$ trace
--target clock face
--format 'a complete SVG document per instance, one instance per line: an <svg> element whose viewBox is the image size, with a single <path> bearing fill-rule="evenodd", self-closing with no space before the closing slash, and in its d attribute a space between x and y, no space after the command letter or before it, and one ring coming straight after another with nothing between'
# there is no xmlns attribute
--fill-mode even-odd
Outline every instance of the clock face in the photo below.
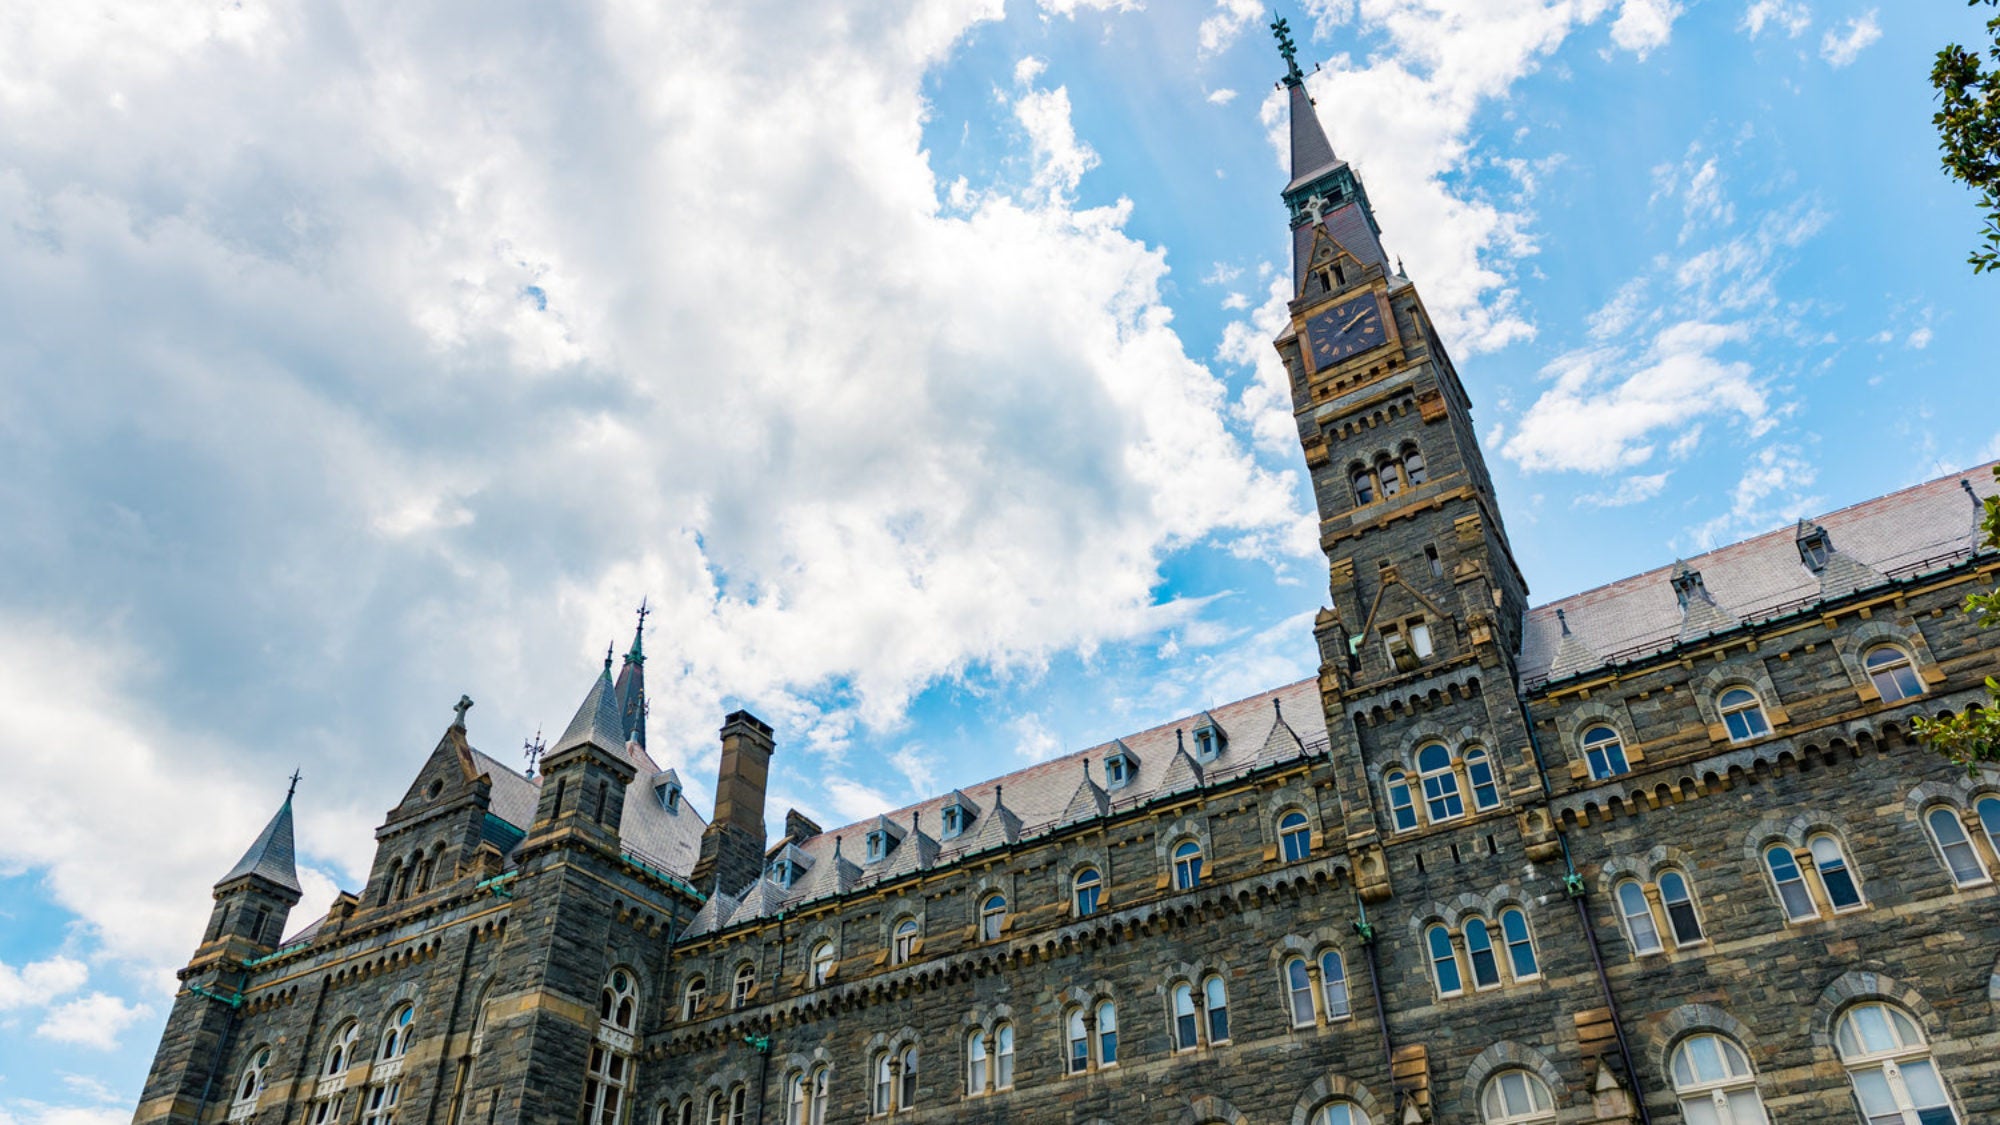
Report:
<svg viewBox="0 0 2000 1125"><path fill-rule="evenodd" d="M1361 294L1313 316L1306 324L1307 338L1315 369L1321 369L1386 342L1380 306L1374 294L1370 292Z"/></svg>

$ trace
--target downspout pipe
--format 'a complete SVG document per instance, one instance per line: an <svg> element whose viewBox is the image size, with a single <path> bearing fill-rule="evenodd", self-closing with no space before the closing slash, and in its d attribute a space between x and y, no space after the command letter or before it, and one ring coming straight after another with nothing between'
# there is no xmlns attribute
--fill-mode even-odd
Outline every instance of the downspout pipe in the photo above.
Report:
<svg viewBox="0 0 2000 1125"><path fill-rule="evenodd" d="M1595 975L1612 1024L1616 1044L1631 1087L1635 1107L1640 1125L1651 1125L1651 1118L1640 1075L1634 1059L1601 954L1587 903L1585 882L1575 869L1566 834L1552 816L1551 822L1562 850L1565 867L1565 887L1573 903L1589 949ZM1547 772L1526 695L1517 695L1545 799L1552 793Z"/></svg>
<svg viewBox="0 0 2000 1125"><path fill-rule="evenodd" d="M1394 1048L1388 1023L1377 954L1375 929L1368 920L1365 904L1355 887L1355 902L1358 914L1354 927L1361 940L1367 959L1372 997L1389 1083L1396 1092L1396 1107L1394 1112L1400 1113L1402 1093L1394 1078Z"/></svg>

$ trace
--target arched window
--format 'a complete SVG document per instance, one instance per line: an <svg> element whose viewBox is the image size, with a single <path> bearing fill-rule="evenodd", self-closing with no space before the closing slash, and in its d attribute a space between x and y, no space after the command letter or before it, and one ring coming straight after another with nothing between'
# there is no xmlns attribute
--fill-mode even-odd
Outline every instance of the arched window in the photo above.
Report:
<svg viewBox="0 0 2000 1125"><path fill-rule="evenodd" d="M1380 455L1375 466L1376 475L1380 485L1381 494L1384 499L1392 498L1399 494L1402 489L1402 481L1396 464L1385 455Z"/></svg>
<svg viewBox="0 0 2000 1125"><path fill-rule="evenodd" d="M966 1056L967 1060L966 1092L968 1096L979 1096L986 1093L989 1076L989 1057L986 1033L982 1030L975 1030L968 1035Z"/></svg>
<svg viewBox="0 0 2000 1125"><path fill-rule="evenodd" d="M383 1033L377 1058L384 1061L400 1057L408 1051L412 1032L413 1006L408 1003L398 1007L392 1014Z"/></svg>
<svg viewBox="0 0 2000 1125"><path fill-rule="evenodd" d="M980 929L981 939L985 941L997 941L1001 936L1006 917L1007 904L1004 896L996 893L987 897L981 905L980 920Z"/></svg>
<svg viewBox="0 0 2000 1125"><path fill-rule="evenodd" d="M1347 1018L1350 1014L1348 989L1342 956L1338 950L1326 950L1320 957L1322 999L1328 1020Z"/></svg>
<svg viewBox="0 0 2000 1125"><path fill-rule="evenodd" d="M593 1042L589 1049L584 1097L583 1125L617 1125L630 1079L630 1059L602 1042Z"/></svg>
<svg viewBox="0 0 2000 1125"><path fill-rule="evenodd" d="M1552 1093L1539 1076L1524 1069L1509 1069L1491 1076L1484 1085L1480 1100L1482 1120L1487 1125L1515 1125L1519 1123L1555 1121ZM1694 1125L1701 1119L1689 1118L1690 1125Z"/></svg>
<svg viewBox="0 0 2000 1125"><path fill-rule="evenodd" d="M678 1107L675 1118L676 1125L695 1125L695 1102L690 1096L682 1099Z"/></svg>
<svg viewBox="0 0 2000 1125"><path fill-rule="evenodd" d="M1071 1007L1065 1015L1065 1039L1067 1047L1067 1069L1069 1073L1081 1073L1089 1068L1089 1043L1084 1011L1083 1007Z"/></svg>
<svg viewBox="0 0 2000 1125"><path fill-rule="evenodd" d="M1718 706L1723 720L1732 741L1743 741L1771 733L1759 698L1747 688L1737 687L1725 691L1718 700Z"/></svg>
<svg viewBox="0 0 2000 1125"><path fill-rule="evenodd" d="M1497 958L1493 949L1488 927L1484 920L1474 917L1464 923L1462 930L1475 988L1495 987L1502 982Z"/></svg>
<svg viewBox="0 0 2000 1125"><path fill-rule="evenodd" d="M1822 833L1807 840L1810 851L1829 901L1836 912L1861 907L1863 903L1858 884L1839 841L1830 835Z"/></svg>
<svg viewBox="0 0 2000 1125"><path fill-rule="evenodd" d="M1351 472L1350 477L1357 506L1365 506L1375 501L1375 486L1373 474L1364 466L1356 466Z"/></svg>
<svg viewBox="0 0 2000 1125"><path fill-rule="evenodd" d="M877 1115L887 1114L890 1110L893 1081L891 1062L891 1055L887 1052L878 1052L871 1062L873 1082L872 1112Z"/></svg>
<svg viewBox="0 0 2000 1125"><path fill-rule="evenodd" d="M1629 767L1620 736L1609 725L1598 725L1590 728L1583 734L1582 741L1590 777L1594 779L1603 779L1628 773Z"/></svg>
<svg viewBox="0 0 2000 1125"><path fill-rule="evenodd" d="M1476 747L1467 752L1463 758L1475 809L1485 810L1497 807L1499 803L1496 777L1489 752L1482 748Z"/></svg>
<svg viewBox="0 0 2000 1125"><path fill-rule="evenodd" d="M1079 917L1089 916L1097 911L1101 895L1102 883L1099 873L1094 867L1084 867L1075 874L1073 884L1075 914Z"/></svg>
<svg viewBox="0 0 2000 1125"><path fill-rule="evenodd" d="M1369 1119L1363 1110L1352 1102L1338 1101L1324 1105L1315 1110L1308 1125L1369 1125Z"/></svg>
<svg viewBox="0 0 2000 1125"><path fill-rule="evenodd" d="M733 979L731 998L731 1007L738 1010L748 1004L755 986L755 970L751 963L745 962L736 969Z"/></svg>
<svg viewBox="0 0 2000 1125"><path fill-rule="evenodd" d="M1111 1001L1103 1001L1098 1004L1096 1011L1098 1051L1097 1063L1101 1066L1116 1064L1118 1057L1118 1027L1115 1006Z"/></svg>
<svg viewBox="0 0 2000 1125"><path fill-rule="evenodd" d="M1617 885L1616 895L1619 906L1634 953L1640 955L1662 952L1663 947L1655 920L1643 889L1637 881L1628 880Z"/></svg>
<svg viewBox="0 0 2000 1125"><path fill-rule="evenodd" d="M1895 702L1922 694L1924 689L1913 662L1907 653L1893 645L1881 645L1868 651L1864 657L1864 666L1883 702Z"/></svg>
<svg viewBox="0 0 2000 1125"><path fill-rule="evenodd" d="M1209 976L1204 983L1204 998L1208 1024L1209 1040L1211 1044L1222 1042L1230 1038L1228 1003L1225 983L1220 976Z"/></svg>
<svg viewBox="0 0 2000 1125"><path fill-rule="evenodd" d="M787 1079L785 1089L785 1125L805 1125L808 1120L808 1079L804 1072L793 1072Z"/></svg>
<svg viewBox="0 0 2000 1125"><path fill-rule="evenodd" d="M1431 743L1418 750L1417 763L1424 794L1426 816L1433 823L1454 819L1464 814L1464 807L1457 777L1453 769L1452 753L1443 743Z"/></svg>
<svg viewBox="0 0 2000 1125"><path fill-rule="evenodd" d="M1675 942L1680 947L1704 942L1705 937L1689 884L1681 873L1670 869L1660 873L1657 884Z"/></svg>
<svg viewBox="0 0 2000 1125"><path fill-rule="evenodd" d="M1853 1007L1841 1017L1836 1032L1836 1043L1868 1125L1955 1125L1958 1121L1950 1096L1929 1054L1926 1038L1913 1020L1901 1010L1878 1002Z"/></svg>
<svg viewBox="0 0 2000 1125"><path fill-rule="evenodd" d="M810 958L810 974L811 986L815 988L824 986L832 974L835 960L833 942L823 939L812 947Z"/></svg>
<svg viewBox="0 0 2000 1125"><path fill-rule="evenodd" d="M995 1050L994 1081L996 1089L1007 1089L1013 1086L1014 1060L1014 1031L1010 1023L1000 1023L995 1030Z"/></svg>
<svg viewBox="0 0 2000 1125"><path fill-rule="evenodd" d="M363 1125L394 1125L400 1098L401 1079L394 1079L371 1085L364 1095Z"/></svg>
<svg viewBox="0 0 2000 1125"><path fill-rule="evenodd" d="M917 922L910 918L904 918L895 925L892 938L892 964L900 964L908 962L916 950L919 928Z"/></svg>
<svg viewBox="0 0 2000 1125"><path fill-rule="evenodd" d="M1976 809L1983 830L1986 834L1996 856L2000 856L2000 797L1985 797L1977 802Z"/></svg>
<svg viewBox="0 0 2000 1125"><path fill-rule="evenodd" d="M747 1117L747 1088L740 1084L732 1088L729 1098L729 1125L746 1125ZM610 1122L605 1122L601 1125L610 1125Z"/></svg>
<svg viewBox="0 0 2000 1125"><path fill-rule="evenodd" d="M1941 806L1930 810L1925 819L1955 884L1963 886L1987 882L1987 873L1955 809Z"/></svg>
<svg viewBox="0 0 2000 1125"><path fill-rule="evenodd" d="M828 1086L830 1074L828 1065L822 1064L815 1067L811 1072L808 1086L809 1106L806 1125L824 1125L828 1104Z"/></svg>
<svg viewBox="0 0 2000 1125"><path fill-rule="evenodd" d="M616 969L610 974L600 995L600 1021L620 1031L629 1033L633 1031L636 1023L636 985L630 973L622 969Z"/></svg>
<svg viewBox="0 0 2000 1125"><path fill-rule="evenodd" d="M254 1107L266 1085L265 1077L271 1058L271 1051L267 1046L252 1053L251 1060L242 1073L236 1087L234 1102L237 1107ZM234 1118L239 1115L233 1111L230 1117Z"/></svg>
<svg viewBox="0 0 2000 1125"><path fill-rule="evenodd" d="M1307 963L1303 958L1295 957L1288 960L1283 967L1283 984L1287 998L1292 1027L1311 1027L1315 1021L1312 984Z"/></svg>
<svg viewBox="0 0 2000 1125"><path fill-rule="evenodd" d="M913 1106L917 1100L918 1078L918 1047L913 1044L904 1047L901 1056L901 1070L898 1109L907 1109Z"/></svg>
<svg viewBox="0 0 2000 1125"><path fill-rule="evenodd" d="M1296 862L1310 857L1310 832L1308 820L1304 813L1294 810L1281 815L1278 826L1282 854L1285 862Z"/></svg>
<svg viewBox="0 0 2000 1125"><path fill-rule="evenodd" d="M683 989L681 1009L681 1020L686 1021L694 1019L699 1013L705 998L706 987L704 978L697 975L688 980Z"/></svg>
<svg viewBox="0 0 2000 1125"><path fill-rule="evenodd" d="M1386 775L1385 780L1394 827L1398 832L1414 829L1418 823L1407 775L1402 770L1392 770Z"/></svg>
<svg viewBox="0 0 2000 1125"><path fill-rule="evenodd" d="M1427 930L1426 941L1433 968L1434 980L1440 996L1454 996L1462 992L1462 984L1458 965L1448 931L1441 925L1433 925Z"/></svg>
<svg viewBox="0 0 2000 1125"><path fill-rule="evenodd" d="M1176 888L1180 890L1189 890L1199 886L1202 868L1202 855L1200 846L1196 841L1188 840L1176 845L1173 854L1174 880Z"/></svg>
<svg viewBox="0 0 2000 1125"><path fill-rule="evenodd" d="M1514 980L1524 980L1539 976L1538 961L1525 914L1520 908L1509 908L1500 912L1499 919L1508 950Z"/></svg>
<svg viewBox="0 0 2000 1125"><path fill-rule="evenodd" d="M345 1073L352 1060L353 1049L359 1034L359 1025L351 1021L341 1027L332 1038L326 1057L321 1076L329 1077Z"/></svg>
<svg viewBox="0 0 2000 1125"><path fill-rule="evenodd" d="M1817 917L1818 912L1794 856L1783 844L1775 844L1765 850L1765 861L1789 920L1798 921Z"/></svg>
<svg viewBox="0 0 2000 1125"><path fill-rule="evenodd" d="M1402 459L1402 466L1409 485L1413 487L1423 484L1427 479L1427 467L1422 454L1414 445L1404 447Z"/></svg>
<svg viewBox="0 0 2000 1125"><path fill-rule="evenodd" d="M1185 982L1175 986L1171 994L1174 1023L1175 1047L1178 1051L1192 1049L1199 1045L1197 1018L1192 987Z"/></svg>
<svg viewBox="0 0 2000 1125"><path fill-rule="evenodd" d="M724 1094L718 1091L711 1094L708 1100L704 1121L705 1125L728 1125L726 1118L727 1112Z"/></svg>
<svg viewBox="0 0 2000 1125"><path fill-rule="evenodd" d="M1699 1034L1682 1041L1672 1053L1671 1074L1684 1122L1722 1125L1764 1125L1768 1122L1747 1056L1735 1042L1714 1034Z"/></svg>

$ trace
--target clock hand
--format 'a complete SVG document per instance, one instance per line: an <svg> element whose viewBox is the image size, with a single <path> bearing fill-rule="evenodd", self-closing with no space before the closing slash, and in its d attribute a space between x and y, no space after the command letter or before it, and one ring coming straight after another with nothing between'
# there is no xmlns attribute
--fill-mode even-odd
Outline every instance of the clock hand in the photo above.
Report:
<svg viewBox="0 0 2000 1125"><path fill-rule="evenodd" d="M1365 309L1358 313L1338 330L1339 334L1344 334L1354 325L1374 311L1373 309Z"/></svg>

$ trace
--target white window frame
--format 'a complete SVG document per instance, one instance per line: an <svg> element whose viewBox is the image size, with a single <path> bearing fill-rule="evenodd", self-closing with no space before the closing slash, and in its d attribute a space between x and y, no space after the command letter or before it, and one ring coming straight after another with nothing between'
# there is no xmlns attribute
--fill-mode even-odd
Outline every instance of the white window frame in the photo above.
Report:
<svg viewBox="0 0 2000 1125"><path fill-rule="evenodd" d="M1676 1044L1670 1057L1669 1076L1677 1101L1685 1117L1687 1102L1706 1101L1719 1125L1768 1125L1768 1111L1764 1108L1755 1070L1742 1047L1730 1038L1713 1032L1702 1032L1688 1037ZM1720 1077L1704 1077L1697 1066L1693 1045L1704 1040L1715 1044L1715 1059L1721 1064ZM1736 1096L1747 1092L1753 1097L1758 1116L1752 1119L1736 1111L1743 1107Z"/></svg>
<svg viewBox="0 0 2000 1125"><path fill-rule="evenodd" d="M1717 694L1717 711L1732 743L1747 742L1770 735L1773 729L1761 697L1756 690L1747 685L1737 684L1725 688ZM1736 723L1731 720L1743 716L1743 731L1739 734ZM1740 692L1745 698L1732 700Z"/></svg>
<svg viewBox="0 0 2000 1125"><path fill-rule="evenodd" d="M1491 1074L1482 1085L1479 1100L1481 1119L1484 1125L1526 1125L1530 1123L1553 1122L1556 1118L1553 1095L1546 1082L1533 1072L1524 1068L1514 1067ZM1516 1094L1527 1103L1524 1109L1513 1104Z"/></svg>
<svg viewBox="0 0 2000 1125"><path fill-rule="evenodd" d="M1898 644L1883 643L1869 647L1862 655L1861 665L1882 702L1887 703L1901 702L1925 694L1925 686L1913 655ZM1894 694L1884 688L1885 680L1894 690ZM1888 659L1876 660L1886 655Z"/></svg>
<svg viewBox="0 0 2000 1125"><path fill-rule="evenodd" d="M1835 1023L1835 1045L1854 1091L1857 1106L1867 1125L1923 1125L1920 1113L1926 1110L1947 1109L1950 1125L1963 1121L1950 1088L1929 1048L1928 1040L1916 1018L1895 1005L1872 1000L1847 1009ZM1889 1095L1896 1118L1886 1113L1870 1116L1864 1100L1862 1075L1880 1074L1881 1085L1874 1090ZM1906 1073L1927 1070L1941 1100L1918 1107ZM1863 1012L1880 1011L1882 1030L1888 1033L1888 1045L1870 1048L1861 1028Z"/></svg>
<svg viewBox="0 0 2000 1125"><path fill-rule="evenodd" d="M1991 881L1987 867L1957 809L1949 805L1933 805L1923 813L1923 821L1946 871L1956 887L1963 888L1983 885ZM1962 872L1961 863L1954 859L1954 850L1971 866L1969 872ZM1955 839L1947 840L1941 826L1957 835Z"/></svg>

